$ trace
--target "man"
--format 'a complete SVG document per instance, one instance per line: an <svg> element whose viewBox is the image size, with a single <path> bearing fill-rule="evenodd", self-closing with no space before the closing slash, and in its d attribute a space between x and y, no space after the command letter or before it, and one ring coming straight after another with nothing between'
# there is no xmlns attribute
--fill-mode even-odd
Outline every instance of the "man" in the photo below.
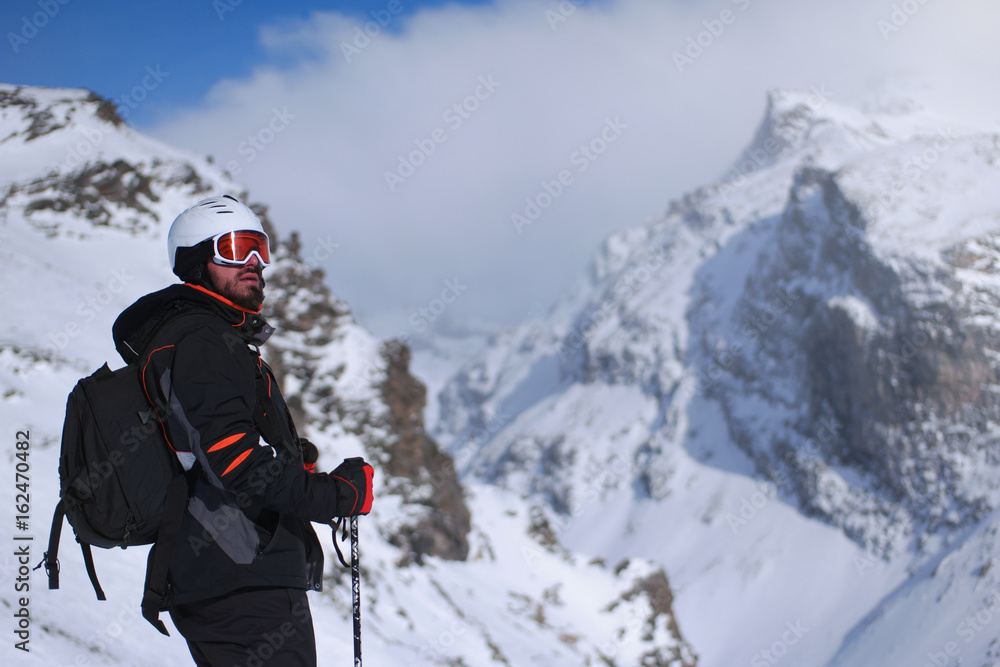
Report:
<svg viewBox="0 0 1000 667"><path fill-rule="evenodd" d="M305 590L321 590L323 552L309 521L329 522L336 517L369 513L372 499L372 467L359 458L347 460L329 475L310 473L316 459L315 446L299 438L273 375L257 350L274 331L259 313L264 297L263 269L271 263L269 240L256 214L229 195L202 200L179 215L168 233L168 254L174 273L184 281L143 297L122 313L112 328L117 348L127 362L139 363L146 392L167 439L187 475L190 496L174 546L155 545L149 560L153 564L159 550L168 550L165 592L159 606L168 610L198 665L316 665L315 640ZM147 591L157 589L152 564L147 575Z"/></svg>

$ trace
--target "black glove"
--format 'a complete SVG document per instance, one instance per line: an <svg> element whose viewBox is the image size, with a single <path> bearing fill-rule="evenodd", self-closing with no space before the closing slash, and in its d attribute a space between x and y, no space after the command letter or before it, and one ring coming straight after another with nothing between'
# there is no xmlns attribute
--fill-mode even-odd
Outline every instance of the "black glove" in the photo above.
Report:
<svg viewBox="0 0 1000 667"><path fill-rule="evenodd" d="M352 516L360 514L368 514L371 509L373 497L372 486L374 468L360 457L355 457L347 459L329 474L338 481L338 504L336 516Z"/></svg>
<svg viewBox="0 0 1000 667"><path fill-rule="evenodd" d="M304 438L300 438L299 441L300 450L302 454L304 467L306 471L311 473L315 472L316 464L319 455L318 448L311 442Z"/></svg>

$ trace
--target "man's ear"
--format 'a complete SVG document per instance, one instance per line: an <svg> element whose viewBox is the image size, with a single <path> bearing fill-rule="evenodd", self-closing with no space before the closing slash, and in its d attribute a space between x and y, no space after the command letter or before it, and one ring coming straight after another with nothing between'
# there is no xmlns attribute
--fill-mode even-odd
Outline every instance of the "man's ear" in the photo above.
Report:
<svg viewBox="0 0 1000 667"><path fill-rule="evenodd" d="M207 268L207 261L199 264L185 276L184 281L193 284L201 286L214 292L218 292L212 281L211 275Z"/></svg>

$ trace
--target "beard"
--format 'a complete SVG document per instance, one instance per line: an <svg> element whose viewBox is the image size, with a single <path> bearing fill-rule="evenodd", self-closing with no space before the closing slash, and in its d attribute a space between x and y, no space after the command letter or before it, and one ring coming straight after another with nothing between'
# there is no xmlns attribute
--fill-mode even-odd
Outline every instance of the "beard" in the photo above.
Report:
<svg viewBox="0 0 1000 667"><path fill-rule="evenodd" d="M264 290L263 268L258 264L252 267L244 266L240 271L225 279L220 279L209 274L209 279L214 291L237 305L252 311L258 311L264 299ZM253 284L249 280L249 276L254 276L256 280Z"/></svg>

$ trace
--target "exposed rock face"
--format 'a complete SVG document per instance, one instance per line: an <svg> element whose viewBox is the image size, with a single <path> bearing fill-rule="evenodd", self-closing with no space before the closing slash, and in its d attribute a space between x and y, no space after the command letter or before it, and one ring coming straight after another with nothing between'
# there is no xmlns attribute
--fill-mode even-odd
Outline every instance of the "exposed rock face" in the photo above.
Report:
<svg viewBox="0 0 1000 667"><path fill-rule="evenodd" d="M599 665L674 664L655 657L691 651L674 631L662 603L670 597L650 576L657 566L635 558L628 569L612 572L564 549L543 514L529 517L525 499L481 484L465 499L449 460L423 432L424 388L408 373L409 350L381 342L354 322L349 308L326 288L315 254L293 234L277 234L265 207L252 203L272 239L275 262L267 271L265 314L279 330L261 350L278 376L299 428L321 448L320 466L330 470L342 457L363 454L376 466L376 508L364 522L365 604L374 635L392 639L370 647L379 664L508 664ZM7 314L0 339L0 420L31 429L33 467L56 470L62 406L54 401L107 357L107 333L118 312L138 297L175 281L162 248L167 226L179 212L209 194L232 193L250 204L248 194L208 160L168 147L122 125L109 104L82 90L20 89L0 83L0 152L11 159L0 160L0 238L4 239L6 283L18 287L5 304ZM93 639L93 628L104 621L66 616L50 604L39 609L41 623L51 629L46 651L70 660ZM316 622L340 624L350 600L348 579L330 562L327 592L312 601ZM91 647L105 663L142 663L141 646ZM141 582L146 560L123 556L119 574ZM507 413L497 413L483 424L482 437L468 443L470 449L509 420ZM427 567L411 566L430 555L463 560L471 550L475 564L434 562ZM73 153L85 137L104 137L84 151ZM182 643L163 661L185 661ZM480 519L470 537L468 502Z"/></svg>
<svg viewBox="0 0 1000 667"><path fill-rule="evenodd" d="M662 641L642 655L639 664L643 667L695 667L699 661L697 656L683 638L674 615L673 606L674 595L665 573L662 569L658 569L649 575L636 579L631 588L623 593L616 602L609 605L608 610L614 610L620 603L641 600L648 604L648 612L641 622L641 630L644 640L654 642L658 634L665 634L670 637L670 641ZM618 664L609 656L605 656L605 662L610 665ZM627 562L619 566L619 571L627 566Z"/></svg>
<svg viewBox="0 0 1000 667"><path fill-rule="evenodd" d="M75 96L59 100L69 104L53 104L44 102L36 97L37 89L26 90L20 86L12 89L0 90L0 111L10 111L30 122L24 133L25 141L31 141L45 135L66 127L79 107L88 113L92 109L96 116L118 127L122 126L124 122L117 112L113 102L102 98L93 92L81 99L77 96L79 91L65 91ZM10 137L0 137L1 142Z"/></svg>
<svg viewBox="0 0 1000 667"><path fill-rule="evenodd" d="M0 143L21 141L28 146L50 145L40 149L39 155L58 155L57 159L46 162L33 179L10 183L0 200L0 207L20 208L34 227L50 236L66 233L82 234L87 233L79 227L71 231L65 226L66 221L85 221L96 227L109 227L145 234L170 223L175 212L168 206L169 214L164 215L164 195L206 196L219 188L218 184L184 160L152 155L143 160L133 153L126 158L105 150L109 144L122 141L121 133L129 132L115 110L114 103L95 94L73 90L50 90L44 99L39 99L19 88L0 88L0 118L17 117L19 129L1 138ZM52 143L60 147L52 152Z"/></svg>
<svg viewBox="0 0 1000 667"><path fill-rule="evenodd" d="M110 164L100 162L87 164L71 177L54 176L31 183L24 187L24 195L33 198L25 210L29 217L37 212L47 211L75 213L96 225L106 226L111 224L112 216L111 209L117 206L134 210L133 225L129 228L134 231L148 230L158 222L154 213L144 205L142 199L155 202L160 200L151 188L153 178L124 160L119 159ZM200 191L204 192L209 189L203 186Z"/></svg>
<svg viewBox="0 0 1000 667"><path fill-rule="evenodd" d="M930 450L951 444L917 426L931 422L975 425L974 414L999 415L996 393L983 390L997 382L997 370L990 357L996 354L996 330L976 325L961 298L961 285L949 271L912 264L895 273L865 251L864 246L857 246L853 257L842 252L820 250L818 261L836 263L855 282L857 297L870 303L875 322L855 317L843 301L803 303L807 319L806 346L807 371L811 387L811 413L817 418L827 414L843 426L833 453L844 461L871 469L901 496L919 499L933 492L931 476L910 468L910 464L925 459ZM850 210L832 174L816 175L830 217L832 235L844 230L837 212ZM916 287L939 295L934 303L917 303L912 297ZM855 272L845 262L854 261ZM792 216L805 216L793 210ZM824 221L811 220L813 226Z"/></svg>
<svg viewBox="0 0 1000 667"><path fill-rule="evenodd" d="M491 412L508 414L514 424L488 436L464 470L526 493L543 493L557 511L592 477L585 468L595 449L592 429L550 428L557 418L589 419L616 445L605 466L621 456L634 467L639 497L668 498L678 447L708 464L718 452L699 435L718 424L751 461L756 473L774 484L784 500L836 526L865 547L934 539L968 526L1000 502L1000 262L1000 202L994 185L1000 160L1000 135L970 128L955 132L936 117L863 111L831 104L821 96L781 91L772 95L757 135L726 177L672 202L664 218L614 235L602 246L587 277L558 304L540 336L524 327L497 341L456 375L442 391L437 435L455 454L478 435ZM593 419L606 404L600 391L628 406ZM635 395L623 399L623 387L635 388Z"/></svg>
<svg viewBox="0 0 1000 667"><path fill-rule="evenodd" d="M441 450L424 432L423 411L426 404L426 388L409 373L410 350L403 344L391 342L383 346L383 355L387 362L386 380L381 386L383 400L390 410L385 420L392 436L384 446L388 458L386 471L400 480L392 485L406 501L428 506L430 513L416 525L405 527L398 538L409 545L410 551L418 561L424 553L452 560L465 560L469 550L467 536L470 529L470 515L465 503L452 458Z"/></svg>
<svg viewBox="0 0 1000 667"><path fill-rule="evenodd" d="M285 387L294 380L296 392L284 391L295 422L323 429L340 428L361 438L379 473L387 474L386 491L399 495L410 508L408 519L395 528L390 541L407 552L405 559L419 562L426 554L455 561L467 558L470 515L451 459L423 431L423 412L427 390L408 372L409 349L399 343L382 343L377 349L384 366L367 368L358 382L343 386L338 383L345 368L319 369L316 364L330 345L342 345L346 335L360 335L346 304L336 299L323 282L323 271L309 268L301 259L301 242L295 233L285 243L274 243L279 262L267 278L268 297L264 306L269 318L287 335L268 344L270 364ZM269 231L271 227L265 208L257 210ZM313 411L305 410L305 403L314 406Z"/></svg>
<svg viewBox="0 0 1000 667"><path fill-rule="evenodd" d="M699 353L720 360L717 340L746 342L748 350L724 359L727 374L708 389L724 408L733 438L753 457L759 469L785 490L795 494L805 511L840 525L860 542L889 543L885 524L896 524L896 532L911 533L916 521L932 531L980 519L992 504L990 488L976 478L996 474L1000 458L1000 439L992 425L1000 421L1000 401L997 394L999 342L995 316L1000 300L988 285L995 273L995 235L965 241L942 253L940 260L887 253L866 239L872 221L843 188L848 176L809 166L796 174L786 210L774 223L775 252L762 253L747 278L728 331L700 331ZM763 398L770 405L785 405L786 422L765 427L766 438L740 404L747 395ZM833 468L847 465L859 476L849 488ZM853 520L843 520L844 505L858 512Z"/></svg>

